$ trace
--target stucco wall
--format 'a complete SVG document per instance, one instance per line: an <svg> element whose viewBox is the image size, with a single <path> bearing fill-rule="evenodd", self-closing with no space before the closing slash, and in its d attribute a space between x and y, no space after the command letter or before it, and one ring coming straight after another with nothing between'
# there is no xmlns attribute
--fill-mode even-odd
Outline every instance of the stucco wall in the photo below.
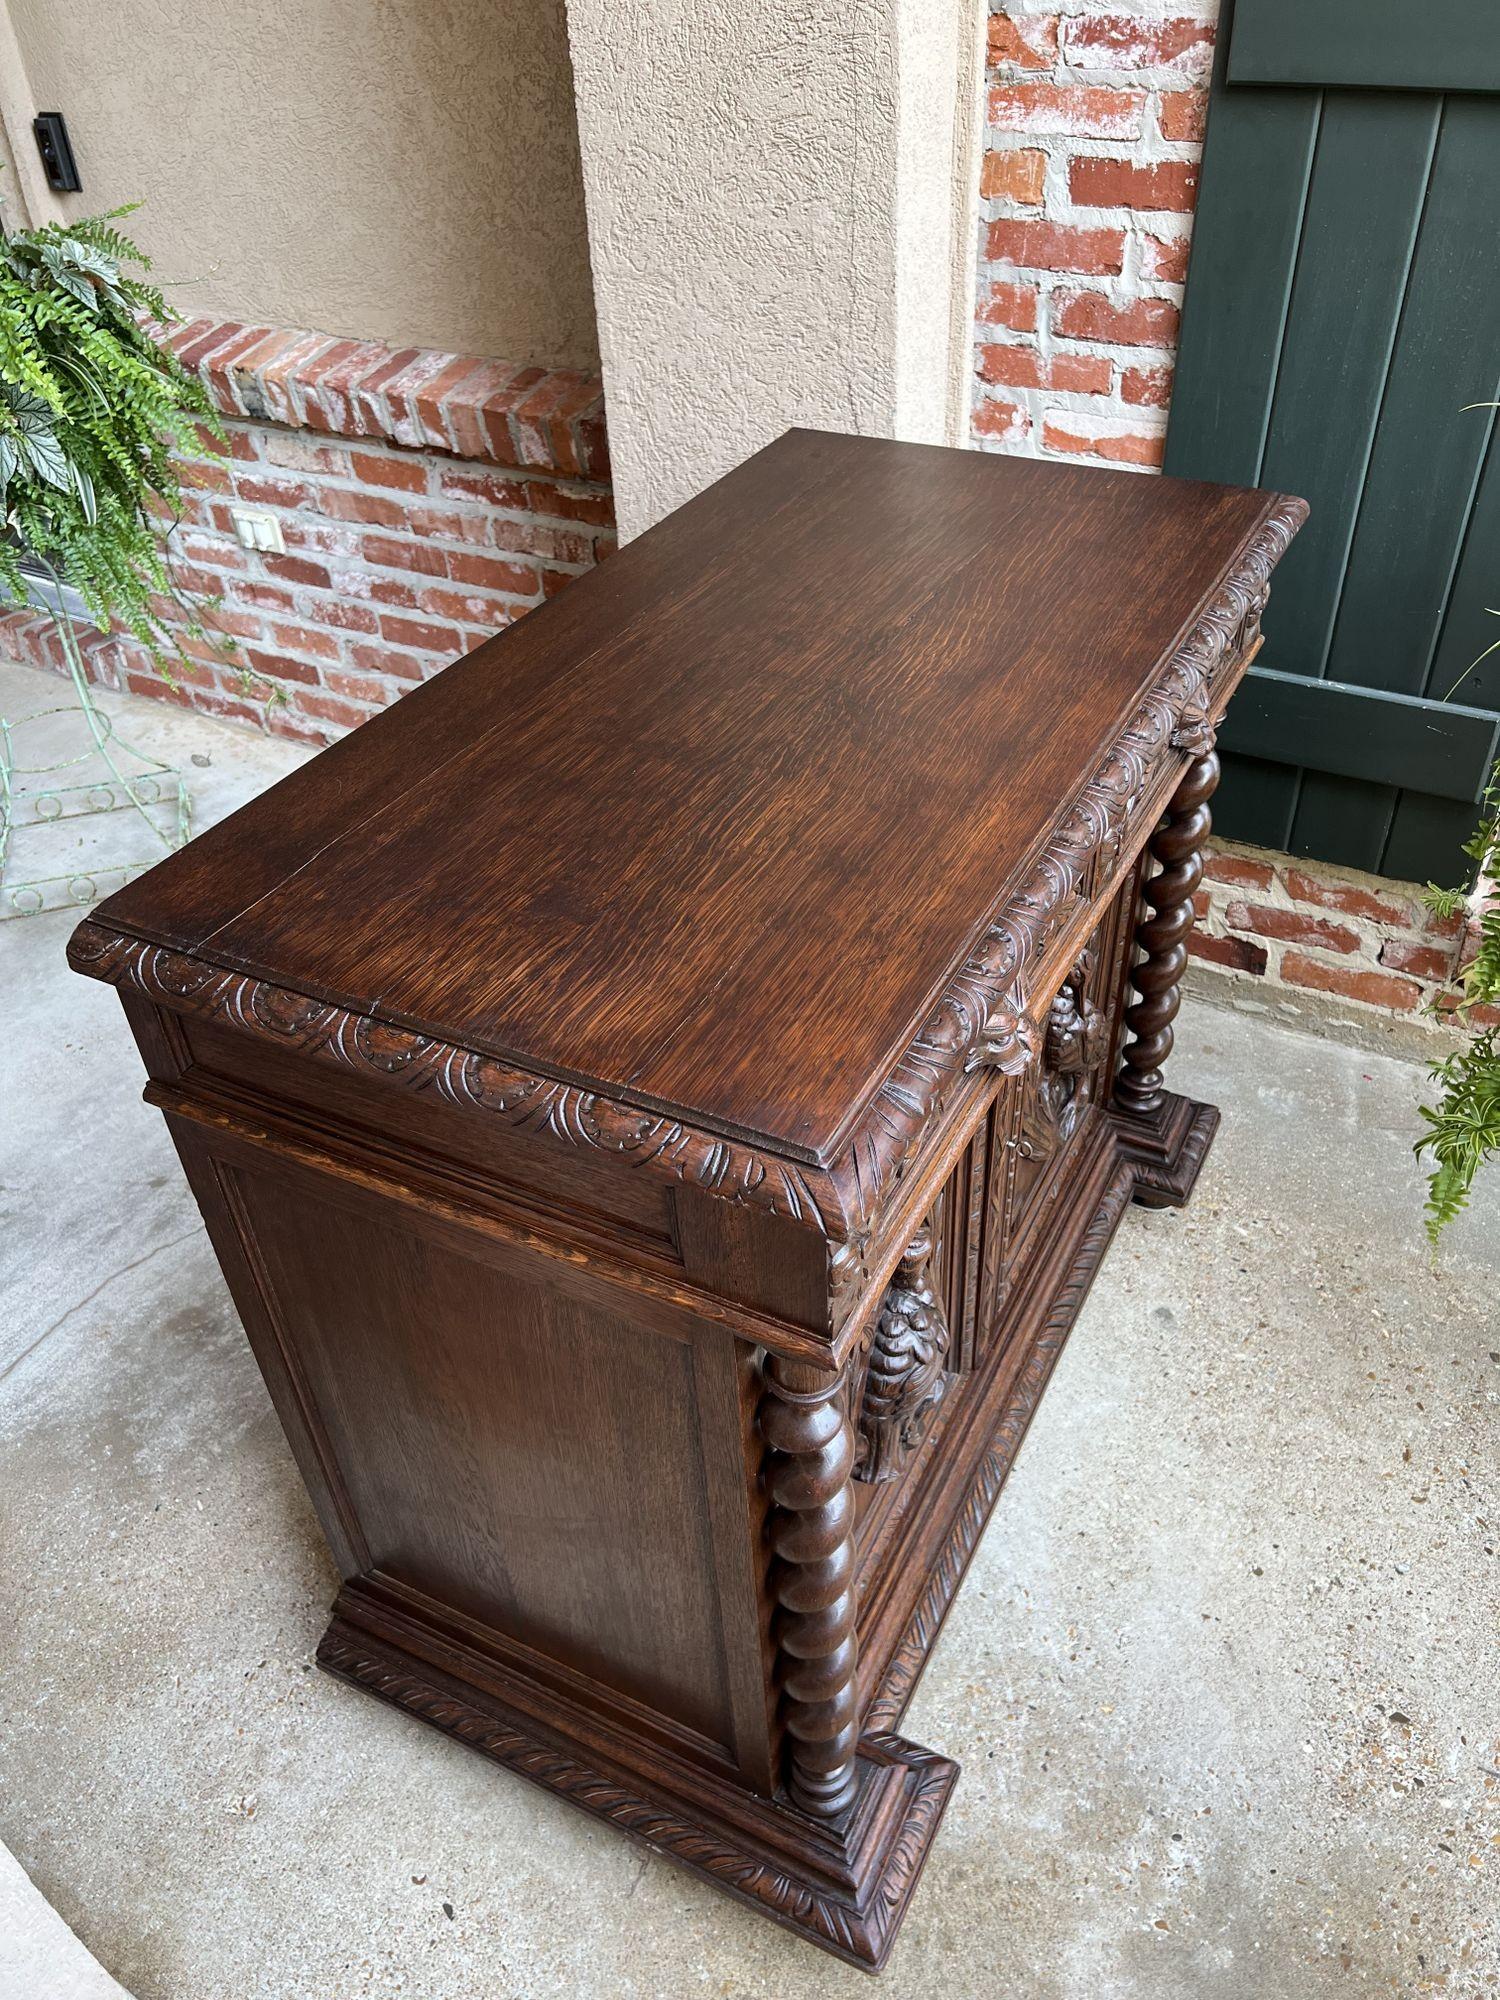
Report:
<svg viewBox="0 0 1500 2000"><path fill-rule="evenodd" d="M140 197L146 204L129 225L183 303L220 315L555 366L592 366L597 352L563 0L261 0L254 7L192 0L8 0L34 107L66 114L85 189L59 202L61 213L87 213Z"/></svg>
<svg viewBox="0 0 1500 2000"><path fill-rule="evenodd" d="M619 522L633 535L793 424L955 442L967 343L952 302L972 284L972 194L976 173L966 144L976 106L971 60L979 22L968 0L809 0L792 9L717 0L571 0L568 5Z"/></svg>
<svg viewBox="0 0 1500 2000"><path fill-rule="evenodd" d="M980 4L967 0L897 0L896 28L903 101L896 144L896 237L894 245L897 324L895 409L892 435L914 441L965 443L971 396L969 354L977 275L972 250L978 219L977 183L983 140L983 43Z"/></svg>

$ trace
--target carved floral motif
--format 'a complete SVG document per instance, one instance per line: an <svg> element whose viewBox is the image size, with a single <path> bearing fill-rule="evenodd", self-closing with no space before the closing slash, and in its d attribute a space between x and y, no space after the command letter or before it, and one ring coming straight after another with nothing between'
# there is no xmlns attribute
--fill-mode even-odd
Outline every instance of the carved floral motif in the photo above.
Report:
<svg viewBox="0 0 1500 2000"><path fill-rule="evenodd" d="M1046 1126L1048 1152L1072 1137L1094 1092L1095 1075L1109 1048L1109 1024L1104 1014L1087 995L1093 956L1085 951L1052 1001L1044 1035L1042 1073L1035 1092L1034 1107Z"/></svg>

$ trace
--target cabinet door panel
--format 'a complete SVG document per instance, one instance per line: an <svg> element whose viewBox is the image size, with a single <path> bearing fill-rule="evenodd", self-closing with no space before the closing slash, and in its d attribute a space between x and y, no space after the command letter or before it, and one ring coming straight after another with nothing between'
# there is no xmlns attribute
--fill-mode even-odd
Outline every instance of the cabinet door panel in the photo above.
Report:
<svg viewBox="0 0 1500 2000"><path fill-rule="evenodd" d="M999 1132L995 1166L990 1178L979 1299L979 1327L991 1332L1001 1317L1013 1283L1052 1204L1065 1192L1075 1144L1106 1099L1122 970L1120 931L1126 920L1126 898L1121 898L1078 956L1041 1020L1045 1043L1040 1061L1010 1087L996 1110Z"/></svg>

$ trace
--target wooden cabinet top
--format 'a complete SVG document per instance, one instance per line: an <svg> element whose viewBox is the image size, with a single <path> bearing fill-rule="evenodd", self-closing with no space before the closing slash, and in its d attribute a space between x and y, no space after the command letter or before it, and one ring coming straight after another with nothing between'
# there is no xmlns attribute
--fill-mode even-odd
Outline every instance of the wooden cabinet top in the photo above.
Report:
<svg viewBox="0 0 1500 2000"><path fill-rule="evenodd" d="M1229 487L804 431L788 433L613 559L108 900L79 934L74 957L155 946L156 978L199 991L210 969L235 975L263 1015L269 991L319 1002L391 1056L435 1043L571 1087L567 1100L637 1109L819 1168L841 1156L936 1022L941 1067L964 1059L1009 971L988 946L1058 854L1083 852L1077 823L1129 744L1208 701L1214 674L1300 516L1299 502ZM988 950L984 994L958 1002ZM972 1015L946 1031L938 1017L953 1004Z"/></svg>

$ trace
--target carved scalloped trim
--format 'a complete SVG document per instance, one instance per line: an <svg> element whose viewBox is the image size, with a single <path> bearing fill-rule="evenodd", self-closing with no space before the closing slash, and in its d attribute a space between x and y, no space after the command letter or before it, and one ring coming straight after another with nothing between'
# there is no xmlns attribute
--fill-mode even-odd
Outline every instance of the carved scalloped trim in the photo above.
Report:
<svg viewBox="0 0 1500 2000"><path fill-rule="evenodd" d="M976 1054L1012 1073L1024 1066L1036 1038L1024 1011L1025 976L1073 913L1094 862L1117 858L1164 762L1177 754L1172 739L1183 720L1212 712L1215 678L1239 654L1266 598L1271 572L1307 513L1303 501L1282 497L1246 546L1235 569L1179 647L1105 759L1049 838L1026 885L987 929L874 1099L837 1160L828 1168L807 1167L597 1093L557 1082L463 1047L413 1033L110 930L89 918L73 933L68 958L76 970L134 990L158 1006L219 1021L286 1047L416 1089L431 1089L462 1110L492 1114L551 1143L605 1152L660 1178L694 1185L721 1199L754 1204L839 1242L859 1246L869 1236L914 1143Z"/></svg>
<svg viewBox="0 0 1500 2000"><path fill-rule="evenodd" d="M873 1894L862 1908L822 1892L701 1821L692 1820L584 1763L575 1755L399 1667L353 1629L335 1622L317 1649L319 1665L481 1751L486 1756L690 1868L829 1949L861 1965L879 1967L891 1944L957 1773L952 1761L888 1733L865 1738L860 1746L863 1759L904 1766L913 1776L899 1831L886 1855Z"/></svg>
<svg viewBox="0 0 1500 2000"><path fill-rule="evenodd" d="M459 1109L498 1115L510 1125L558 1144L612 1154L628 1164L730 1200L751 1202L830 1236L840 1234L841 1216L824 1206L814 1179L795 1165L664 1117L555 1081L438 1039L423 1036L109 930L86 919L71 938L67 954L74 969L131 990L160 1007L217 1022L285 1048L417 1090L429 1090Z"/></svg>
<svg viewBox="0 0 1500 2000"><path fill-rule="evenodd" d="M1024 1008L1026 974L1072 915L1096 858L1110 864L1119 854L1163 763L1179 753L1172 743L1178 727L1213 712L1216 679L1244 650L1268 595L1270 575L1309 511L1302 500L1281 495L1216 595L1195 623L1105 759L1048 840L1029 881L985 933L880 1092L833 1173L845 1190L841 1205L855 1237L877 1215L907 1152L987 1033L991 1012L1008 1001L1013 1012Z"/></svg>

